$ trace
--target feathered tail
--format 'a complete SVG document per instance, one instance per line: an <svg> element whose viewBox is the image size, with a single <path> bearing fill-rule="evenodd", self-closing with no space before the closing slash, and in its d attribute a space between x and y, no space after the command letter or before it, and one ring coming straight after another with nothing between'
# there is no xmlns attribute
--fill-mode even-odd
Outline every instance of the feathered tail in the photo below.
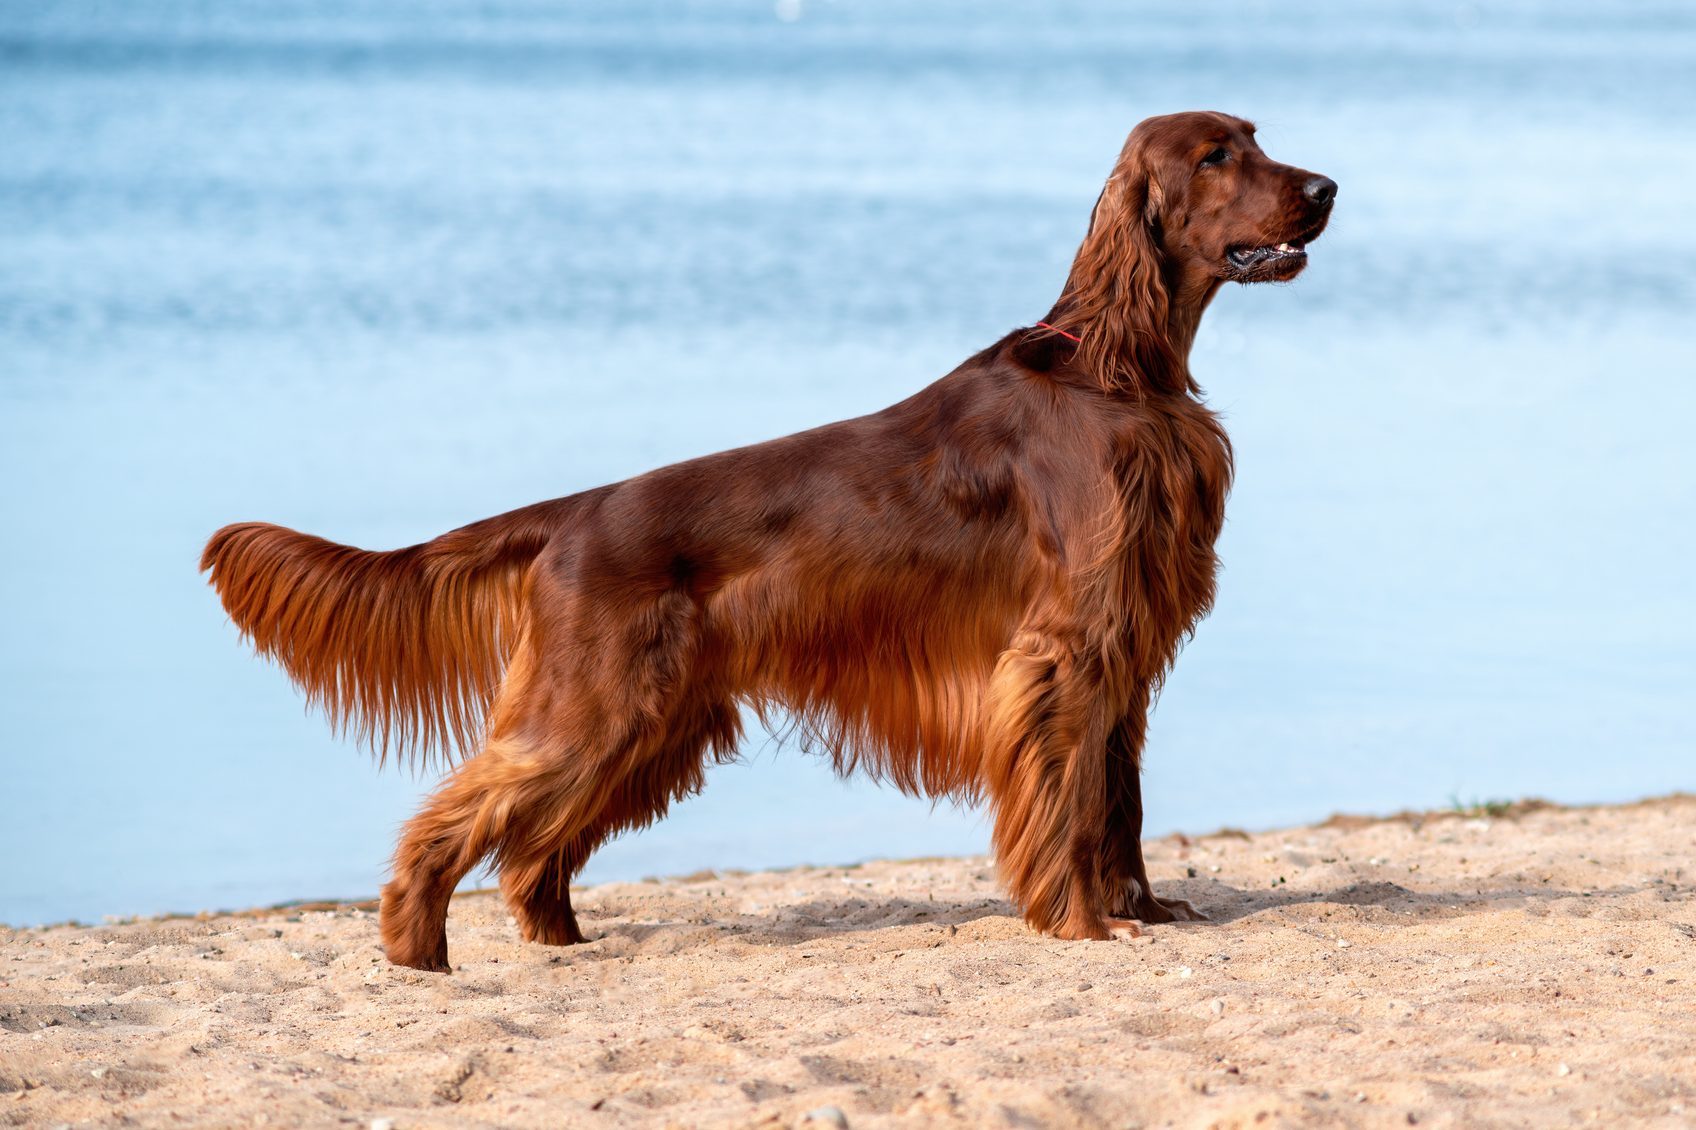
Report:
<svg viewBox="0 0 1696 1130"><path fill-rule="evenodd" d="M424 757L473 750L521 625L528 567L562 524L570 500L554 500L462 527L427 543L393 551L365 551L269 524L247 523L226 526L210 538L200 562L232 620L260 653L278 661L339 732L351 732L386 760L390 751Z"/></svg>

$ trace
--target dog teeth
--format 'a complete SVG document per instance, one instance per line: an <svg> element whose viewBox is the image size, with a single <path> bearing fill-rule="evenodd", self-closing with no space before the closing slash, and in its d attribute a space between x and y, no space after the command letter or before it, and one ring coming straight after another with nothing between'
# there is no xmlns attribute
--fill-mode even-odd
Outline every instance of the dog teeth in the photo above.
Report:
<svg viewBox="0 0 1696 1130"><path fill-rule="evenodd" d="M1286 253L1292 253L1297 249L1287 242L1284 242L1277 245L1276 250Z"/></svg>

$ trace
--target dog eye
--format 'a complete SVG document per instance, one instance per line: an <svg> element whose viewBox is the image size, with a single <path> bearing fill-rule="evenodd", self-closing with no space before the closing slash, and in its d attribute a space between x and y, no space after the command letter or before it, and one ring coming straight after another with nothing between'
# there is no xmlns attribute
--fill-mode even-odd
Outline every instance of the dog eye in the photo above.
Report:
<svg viewBox="0 0 1696 1130"><path fill-rule="evenodd" d="M1204 157L1200 163L1202 167L1221 165L1229 159L1229 152L1224 147L1216 147Z"/></svg>

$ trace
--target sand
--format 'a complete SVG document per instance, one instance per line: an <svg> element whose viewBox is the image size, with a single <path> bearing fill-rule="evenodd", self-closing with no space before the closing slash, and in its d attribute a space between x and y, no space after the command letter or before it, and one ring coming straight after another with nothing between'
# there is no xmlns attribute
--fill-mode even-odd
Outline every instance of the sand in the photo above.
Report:
<svg viewBox="0 0 1696 1130"><path fill-rule="evenodd" d="M1031 933L1010 911L986 859L928 860L584 887L576 900L592 943L564 950L521 944L495 894L460 896L448 922L453 975L428 975L386 964L368 907L301 908L90 927L0 930L0 1125L687 1126L1407 1126L1696 1125L1696 798L1676 797L1620 807L1453 813L1151 841L1150 868L1160 894L1192 899L1213 922L1155 927L1133 941L1063 943Z"/></svg>

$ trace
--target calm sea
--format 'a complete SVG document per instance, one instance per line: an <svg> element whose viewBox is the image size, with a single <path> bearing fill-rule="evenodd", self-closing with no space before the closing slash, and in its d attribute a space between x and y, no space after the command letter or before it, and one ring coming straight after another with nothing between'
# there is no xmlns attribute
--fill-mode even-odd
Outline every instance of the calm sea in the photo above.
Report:
<svg viewBox="0 0 1696 1130"><path fill-rule="evenodd" d="M1687 3L910 4L889 0L716 0L695 4L386 0L285 3L60 0L0 9L0 921L29 922L373 894L400 823L430 780L373 764L308 715L282 674L248 655L194 569L201 541L223 522L263 518L371 548L410 544L472 519L696 455L886 406L1049 306L1124 132L1148 113L1209 106L1256 118L1269 152L1341 182L1336 219L1297 284L1225 292L1205 323L1193 365L1231 427L1239 455L1219 606L1181 660L1160 706L1148 760L1150 831L1250 826L1530 794L1579 803L1695 787L1695 412L1696 11ZM603 850L587 879L983 850L988 834L978 817L838 780L805 754L755 745L663 824Z"/></svg>

